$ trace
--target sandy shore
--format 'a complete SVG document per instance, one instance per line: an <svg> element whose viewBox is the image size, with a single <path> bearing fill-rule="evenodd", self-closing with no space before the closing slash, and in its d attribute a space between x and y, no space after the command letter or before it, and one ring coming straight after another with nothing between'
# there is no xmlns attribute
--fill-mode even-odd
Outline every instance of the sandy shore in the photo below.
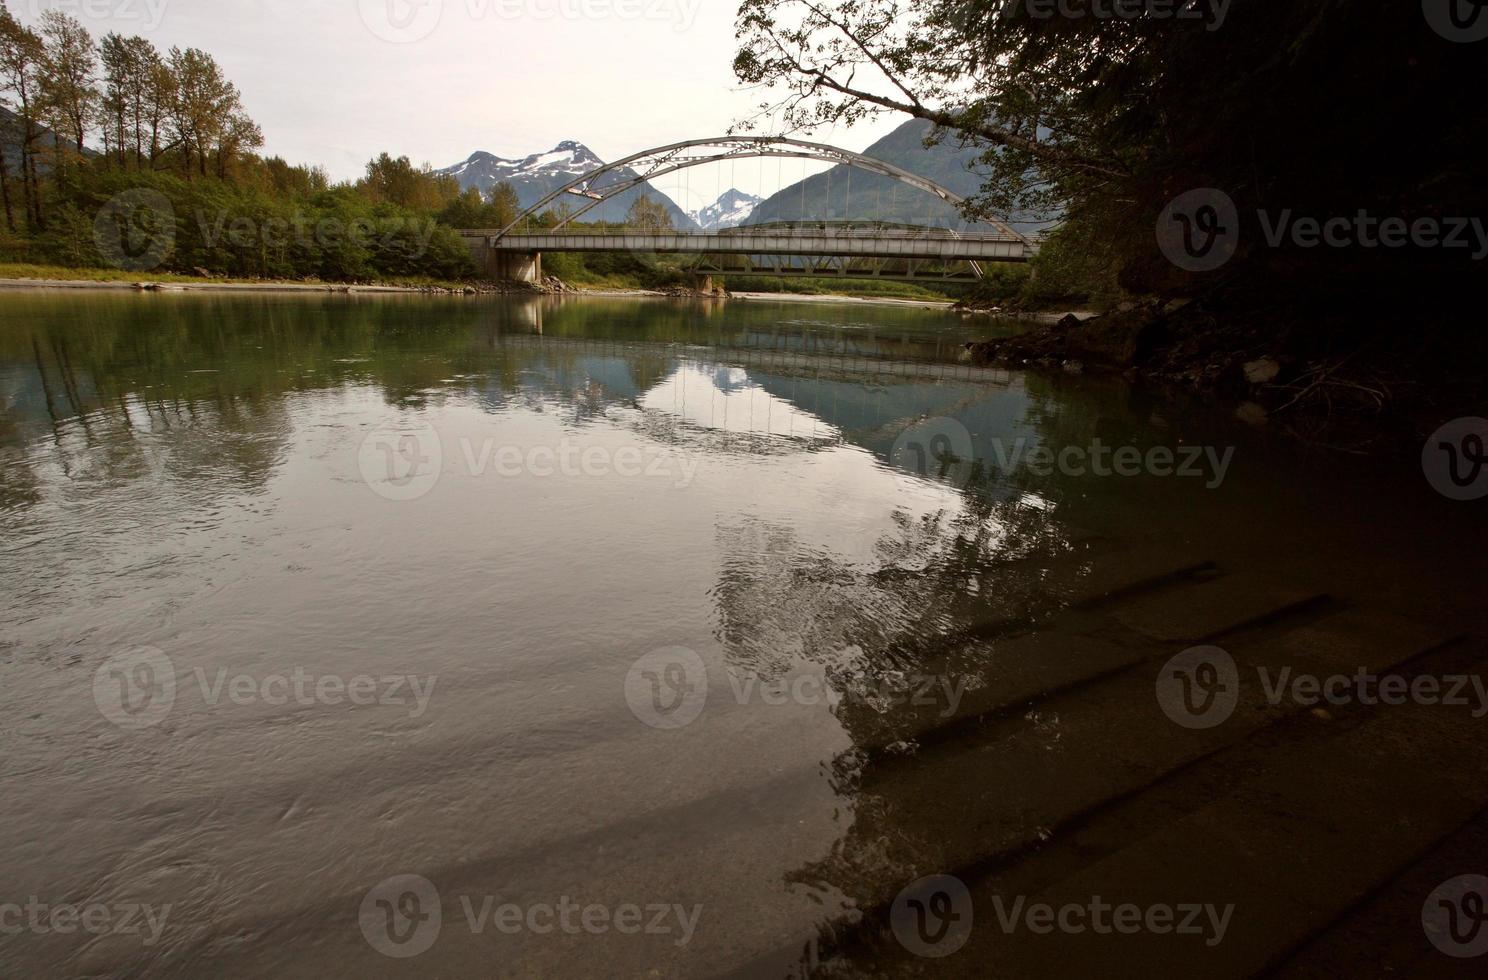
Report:
<svg viewBox="0 0 1488 980"><path fill-rule="evenodd" d="M950 308L955 304L950 300L943 301L881 297L858 297L835 295L815 295L809 294L740 292L730 294L730 298L737 300L752 301L769 301L793 303L821 303L894 306L941 310Z"/></svg>
<svg viewBox="0 0 1488 980"><path fill-rule="evenodd" d="M255 294L266 293L316 293L420 295L461 295L458 291L417 287L345 284L316 284L281 282L258 283L110 281L22 278L0 278L0 290L31 290L44 289L155 292L214 292ZM892 306L933 310L950 309L954 304L950 301L922 300L884 297L855 297L846 295L742 292L729 294L734 301ZM553 295L565 297L677 299L658 290L580 289ZM476 295L503 295L497 292L483 292ZM509 295L539 295L524 293L510 293Z"/></svg>
<svg viewBox="0 0 1488 980"><path fill-rule="evenodd" d="M419 294L433 292L428 288L413 287L333 284L281 283L258 283L111 281L9 278L0 280L0 289L42 289L185 292L294 293L356 293ZM442 289L439 294L449 294Z"/></svg>

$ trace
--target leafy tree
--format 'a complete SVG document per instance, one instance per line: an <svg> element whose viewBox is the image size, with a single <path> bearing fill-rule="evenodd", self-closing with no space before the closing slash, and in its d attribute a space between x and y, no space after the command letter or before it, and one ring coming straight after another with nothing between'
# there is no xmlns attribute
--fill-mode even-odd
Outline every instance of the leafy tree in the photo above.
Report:
<svg viewBox="0 0 1488 980"><path fill-rule="evenodd" d="M502 181L492 189L491 204L494 211L491 227L503 228L511 224L523 211L516 189L508 182Z"/></svg>
<svg viewBox="0 0 1488 980"><path fill-rule="evenodd" d="M626 224L628 228L648 234L659 234L675 230L670 216L664 205L644 194L640 194L627 212Z"/></svg>
<svg viewBox="0 0 1488 980"><path fill-rule="evenodd" d="M166 107L174 143L182 152L184 172L189 176L194 163L200 176L207 176L210 156L214 150L219 153L218 174L226 170L222 155L238 146L255 146L263 144L261 134L253 144L257 126L246 126L240 94L236 86L227 79L220 66L211 55L199 49L174 47L169 53L168 65L175 82L175 90Z"/></svg>
<svg viewBox="0 0 1488 980"><path fill-rule="evenodd" d="M391 203L404 207L426 210L439 210L453 202L461 193L458 183L452 176L433 174L431 167L416 168L406 156L394 158L385 152L367 163L366 175L356 188L374 203Z"/></svg>
<svg viewBox="0 0 1488 980"><path fill-rule="evenodd" d="M36 148L42 131L39 123L41 78L45 61L45 47L41 36L18 22L0 0L0 90L12 100L20 118L20 167L28 222L39 229L44 227L40 183L36 162Z"/></svg>
<svg viewBox="0 0 1488 980"><path fill-rule="evenodd" d="M98 64L98 55L91 35L78 19L57 10L46 10L42 15L43 60L39 90L42 103L54 131L66 137L78 156L85 152L85 141L99 98L95 77Z"/></svg>
<svg viewBox="0 0 1488 980"><path fill-rule="evenodd" d="M1219 278L1195 283L1161 258L1154 233L1158 216L1175 196L1198 187L1223 189L1238 205L1243 243L1265 240L1257 215L1266 208L1323 217L1367 210L1387 215L1482 214L1484 190L1461 162L1473 158L1486 113L1480 101L1454 97L1475 89L1481 65L1466 45L1446 43L1429 26L1418 4L1379 4L1358 0L1196 0L1197 20L1156 16L1151 5L1129 19L1094 15L1110 6L1069 0L1055 13L1008 0L742 0L737 22L740 44L733 68L744 83L771 87L775 94L746 128L769 116L793 130L849 123L880 113L906 114L941 126L940 135L980 147L987 180L967 216L1004 215L1016 209L1060 212L1073 241L1095 240L1115 255L1121 285L1135 291L1162 291L1252 277L1251 293L1290 284L1297 296L1381 287L1401 276L1362 276L1360 270L1383 262L1447 276L1461 288L1470 278L1436 254L1249 248ZM1367 107L1368 121L1340 106Z"/></svg>
<svg viewBox="0 0 1488 980"><path fill-rule="evenodd" d="M164 108L174 96L174 81L160 54L149 41L141 37L125 37L111 32L100 42L100 57L105 88L100 101L100 123L103 127L105 141L122 167L132 162L137 170L143 168L148 158L152 166L158 151L158 131L163 120Z"/></svg>

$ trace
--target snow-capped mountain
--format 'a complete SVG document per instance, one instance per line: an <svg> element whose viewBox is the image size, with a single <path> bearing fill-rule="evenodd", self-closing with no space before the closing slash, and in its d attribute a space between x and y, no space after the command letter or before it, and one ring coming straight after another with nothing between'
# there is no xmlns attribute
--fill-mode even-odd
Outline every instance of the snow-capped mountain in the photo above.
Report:
<svg viewBox="0 0 1488 980"><path fill-rule="evenodd" d="M513 186L523 207L532 206L545 196L575 179L602 166L604 162L584 144L565 140L548 152L533 154L521 159L502 158L488 152L475 152L465 162L437 171L457 178L462 188L476 187L486 194L498 183L506 182ZM634 201L643 193L665 205L675 227L680 230L698 230L692 219L673 200L647 183L616 196L588 213L583 220L623 222ZM621 168L603 179L617 181L638 176L631 168ZM581 207L585 201L572 196L567 202L574 209Z"/></svg>
<svg viewBox="0 0 1488 980"><path fill-rule="evenodd" d="M693 221L706 232L736 227L746 222L763 199L731 188L713 204L689 214Z"/></svg>

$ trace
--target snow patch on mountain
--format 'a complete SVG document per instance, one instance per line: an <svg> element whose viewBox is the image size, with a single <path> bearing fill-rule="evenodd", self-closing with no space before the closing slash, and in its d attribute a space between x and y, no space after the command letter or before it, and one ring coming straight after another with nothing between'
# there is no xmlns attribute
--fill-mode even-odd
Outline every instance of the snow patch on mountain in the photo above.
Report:
<svg viewBox="0 0 1488 980"><path fill-rule="evenodd" d="M520 159L507 159L485 151L473 153L466 161L436 172L455 177L463 190L473 187L488 195L498 183L508 183L515 189L521 207L530 207L578 177L591 173L604 165L604 161L581 142L565 140L547 152L532 154ZM662 202L676 227L683 230L695 230L690 217L670 198L646 182L589 211L584 220L623 222L630 206L643 194ZM639 177L631 168L620 168L603 179L606 183ZM569 199L562 202L575 209L586 203L579 199Z"/></svg>
<svg viewBox="0 0 1488 980"><path fill-rule="evenodd" d="M731 188L714 203L695 212L690 212L689 216L705 231L713 231L737 227L748 220L763 199Z"/></svg>

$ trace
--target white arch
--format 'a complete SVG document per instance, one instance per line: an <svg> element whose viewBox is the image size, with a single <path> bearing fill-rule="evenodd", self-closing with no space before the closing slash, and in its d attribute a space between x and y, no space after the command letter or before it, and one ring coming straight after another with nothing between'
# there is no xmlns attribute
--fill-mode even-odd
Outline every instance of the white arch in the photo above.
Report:
<svg viewBox="0 0 1488 980"><path fill-rule="evenodd" d="M723 137L688 141L650 149L602 166L579 177L544 197L496 234L496 241L505 236L525 220L539 213L565 194L573 193L591 199L584 206L558 223L552 230L561 228L611 198L669 173L720 161L765 157L811 159L853 167L891 178L935 196L957 208L966 200L935 182L883 161L829 145L779 137ZM637 174L596 190L594 183L599 176L627 167ZM987 217L986 222L998 228L999 232L1019 241L1028 240L1003 222ZM689 152L704 147L718 148L718 152L696 154Z"/></svg>

